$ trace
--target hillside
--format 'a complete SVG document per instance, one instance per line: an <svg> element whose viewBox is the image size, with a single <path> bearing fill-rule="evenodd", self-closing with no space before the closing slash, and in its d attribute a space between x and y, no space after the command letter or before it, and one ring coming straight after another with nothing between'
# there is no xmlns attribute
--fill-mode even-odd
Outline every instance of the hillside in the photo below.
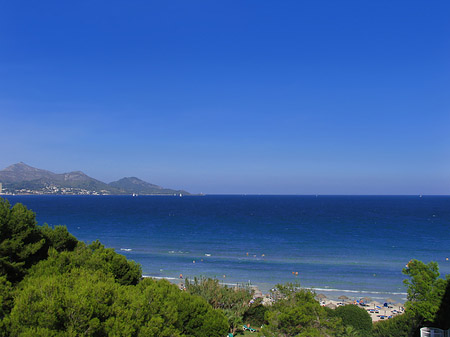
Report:
<svg viewBox="0 0 450 337"><path fill-rule="evenodd" d="M146 182L137 178L124 178L110 184L107 184L101 181L91 177L80 171L76 171L58 174L53 172L33 167L22 162L12 165L0 171L0 182L3 186L3 192L10 194L84 194L88 195L107 194L156 194L161 195L188 194L188 192L176 190L168 189Z"/></svg>
<svg viewBox="0 0 450 337"><path fill-rule="evenodd" d="M146 182L138 178L134 177L126 177L111 183L108 185L121 191L121 192L129 194L134 194L132 193L141 194L181 194L185 195L190 193L182 190L173 190L164 188L157 185Z"/></svg>

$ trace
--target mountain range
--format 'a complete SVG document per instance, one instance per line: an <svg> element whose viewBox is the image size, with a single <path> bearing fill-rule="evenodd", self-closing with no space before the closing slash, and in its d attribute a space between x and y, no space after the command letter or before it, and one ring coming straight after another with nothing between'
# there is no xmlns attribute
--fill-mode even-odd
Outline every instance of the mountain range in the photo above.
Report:
<svg viewBox="0 0 450 337"><path fill-rule="evenodd" d="M0 183L2 183L4 192L13 194L18 193L45 194L133 194L156 195L172 195L176 194L189 195L187 191L168 189L152 184L135 177L126 177L108 184L91 177L80 171L59 174L49 171L32 167L22 162L12 165L0 171Z"/></svg>

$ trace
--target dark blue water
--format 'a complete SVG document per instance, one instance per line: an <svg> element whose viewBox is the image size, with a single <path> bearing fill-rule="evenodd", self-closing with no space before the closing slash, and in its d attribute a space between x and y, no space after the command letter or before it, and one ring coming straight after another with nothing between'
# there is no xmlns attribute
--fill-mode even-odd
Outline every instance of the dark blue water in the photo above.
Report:
<svg viewBox="0 0 450 337"><path fill-rule="evenodd" d="M63 224L79 239L88 242L98 239L103 243L141 264L145 275L175 279L181 274L185 277L200 275L216 277L227 283L250 282L267 291L277 283L298 281L304 286L318 288L320 292L328 291L331 297L344 293L349 297L367 295L380 300L389 297L400 300L406 296L401 270L410 259L439 262L441 274L450 273L450 262L445 259L450 256L450 197L444 196L277 196L206 196L202 197L146 196L10 196L11 203L21 202L37 213L38 222L52 225Z"/></svg>

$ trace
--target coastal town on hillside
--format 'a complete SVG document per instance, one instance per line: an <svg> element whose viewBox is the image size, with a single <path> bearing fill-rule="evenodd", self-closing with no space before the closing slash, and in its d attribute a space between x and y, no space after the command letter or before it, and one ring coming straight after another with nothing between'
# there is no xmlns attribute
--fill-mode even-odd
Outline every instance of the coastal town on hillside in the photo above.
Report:
<svg viewBox="0 0 450 337"><path fill-rule="evenodd" d="M3 183L0 183L0 195L110 195L111 193L106 190L100 190L98 191L94 190L90 190L82 188L61 187L54 185L50 185L40 188L11 188L3 187Z"/></svg>
<svg viewBox="0 0 450 337"><path fill-rule="evenodd" d="M80 171L75 171L64 173L56 173L30 166L22 162L11 165L0 171L0 194L9 195L134 195L174 195L178 196L183 195L189 195L189 192L182 190L175 190L152 184L135 177L126 177L110 183L106 183L91 177Z"/></svg>

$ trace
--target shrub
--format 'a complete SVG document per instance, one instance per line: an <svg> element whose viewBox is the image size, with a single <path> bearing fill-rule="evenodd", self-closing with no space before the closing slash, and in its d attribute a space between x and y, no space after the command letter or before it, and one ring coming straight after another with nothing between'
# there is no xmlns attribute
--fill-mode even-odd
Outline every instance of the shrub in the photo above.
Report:
<svg viewBox="0 0 450 337"><path fill-rule="evenodd" d="M251 305L249 309L244 313L243 320L244 322L249 323L253 326L260 326L264 324L264 319L265 313L269 309L260 303L256 303L252 305Z"/></svg>
<svg viewBox="0 0 450 337"><path fill-rule="evenodd" d="M368 312L362 308L355 305L346 305L336 308L334 311L334 315L341 318L344 325L351 326L360 332L369 333L372 331L372 320Z"/></svg>

